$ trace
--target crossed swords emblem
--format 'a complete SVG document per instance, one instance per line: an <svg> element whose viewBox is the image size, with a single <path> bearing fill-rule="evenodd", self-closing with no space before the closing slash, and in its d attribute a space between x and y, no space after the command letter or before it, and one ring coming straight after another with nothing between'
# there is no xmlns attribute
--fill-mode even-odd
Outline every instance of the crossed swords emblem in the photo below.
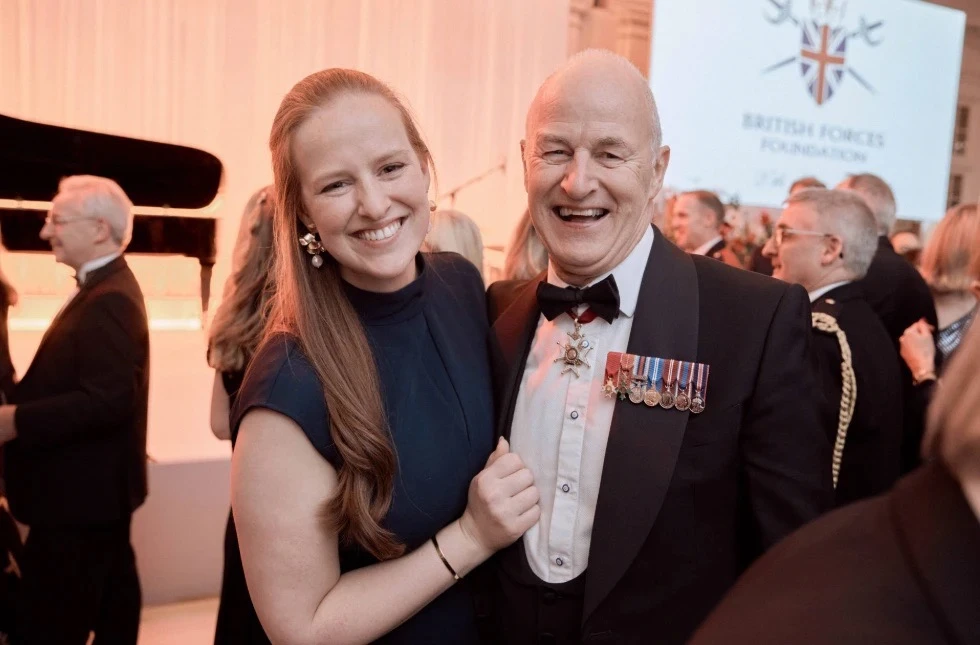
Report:
<svg viewBox="0 0 980 645"><path fill-rule="evenodd" d="M802 27L801 20L794 16L792 8L793 0L786 0L782 2L775 0L767 0L774 10L776 14L764 14L765 19L772 25L777 26L789 21L794 27ZM885 24L883 19L870 24L862 15L859 20L859 25L857 29L847 34L847 39L858 37L871 47L878 47L883 42L880 37L876 39L873 35ZM800 60L800 56L796 55L776 63L764 69L763 74L768 73ZM874 88L851 67L847 66L846 71L868 91L874 93Z"/></svg>

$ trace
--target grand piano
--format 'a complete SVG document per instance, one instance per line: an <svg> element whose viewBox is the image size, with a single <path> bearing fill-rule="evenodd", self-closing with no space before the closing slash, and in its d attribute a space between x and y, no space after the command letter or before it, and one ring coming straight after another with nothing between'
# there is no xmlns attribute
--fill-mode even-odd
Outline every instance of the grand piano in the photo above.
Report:
<svg viewBox="0 0 980 645"><path fill-rule="evenodd" d="M118 182L134 204L134 227L127 253L182 255L195 258L200 262L202 312L206 313L210 295L210 281L216 254L216 212L223 179L223 166L218 158L204 151L188 147L32 122L0 114L0 198L0 234L4 246L11 251L50 252L50 246L38 237L60 179L70 175L87 174L108 177Z"/></svg>

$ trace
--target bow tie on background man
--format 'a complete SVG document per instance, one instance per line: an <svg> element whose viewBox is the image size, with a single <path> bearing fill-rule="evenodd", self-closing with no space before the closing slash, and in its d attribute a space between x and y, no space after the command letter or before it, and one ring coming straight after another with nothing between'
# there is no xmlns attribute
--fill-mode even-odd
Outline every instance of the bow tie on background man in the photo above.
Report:
<svg viewBox="0 0 980 645"><path fill-rule="evenodd" d="M546 282L539 283L537 290L537 300L542 313L550 321L580 305L586 304L598 316L603 318L610 323L618 317L620 304L619 292L614 276L610 275L604 279L586 288L567 287L563 288Z"/></svg>

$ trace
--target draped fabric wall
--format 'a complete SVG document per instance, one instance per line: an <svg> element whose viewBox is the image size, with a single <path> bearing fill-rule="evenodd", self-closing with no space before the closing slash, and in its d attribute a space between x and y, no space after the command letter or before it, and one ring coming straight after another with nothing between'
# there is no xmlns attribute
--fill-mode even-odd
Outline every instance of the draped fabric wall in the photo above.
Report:
<svg viewBox="0 0 980 645"><path fill-rule="evenodd" d="M506 169L458 193L456 207L477 219L488 244L504 244L525 203L519 148L526 109L539 82L567 56L568 0L0 0L0 111L26 119L193 146L215 153L226 165L225 199L219 214L219 262L215 272L216 294L225 278L241 210L251 192L272 180L267 140L272 118L283 94L305 74L330 66L356 67L384 79L409 100L435 157L441 193L506 161Z"/></svg>

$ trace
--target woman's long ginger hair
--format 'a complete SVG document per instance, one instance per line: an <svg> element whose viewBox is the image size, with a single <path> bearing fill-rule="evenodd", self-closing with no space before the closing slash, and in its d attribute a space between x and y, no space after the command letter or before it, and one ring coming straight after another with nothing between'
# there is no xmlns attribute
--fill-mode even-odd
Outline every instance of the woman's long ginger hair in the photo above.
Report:
<svg viewBox="0 0 980 645"><path fill-rule="evenodd" d="M353 70L333 68L314 73L297 83L283 99L274 120L270 140L277 200L275 228L277 290L268 335L287 334L295 338L320 380L329 415L331 436L342 460L337 493L324 510L344 545L357 545L382 561L402 555L405 547L380 524L391 505L397 461L382 402L378 372L363 326L345 293L337 263L324 252L322 268L312 267L311 257L297 240L307 233L301 216L306 214L292 148L294 133L316 110L342 95L363 94L381 96L399 111L409 140L423 167L433 171L432 157L408 109L389 87L372 76Z"/></svg>

